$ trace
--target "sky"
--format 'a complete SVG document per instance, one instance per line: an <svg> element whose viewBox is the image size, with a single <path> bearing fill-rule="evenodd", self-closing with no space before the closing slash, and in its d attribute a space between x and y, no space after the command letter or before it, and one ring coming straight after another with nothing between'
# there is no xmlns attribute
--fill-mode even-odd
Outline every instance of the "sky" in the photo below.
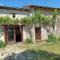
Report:
<svg viewBox="0 0 60 60"><path fill-rule="evenodd" d="M44 6L49 7L60 8L60 0L0 0L0 5L5 6L15 7L20 8L27 5L31 5Z"/></svg>

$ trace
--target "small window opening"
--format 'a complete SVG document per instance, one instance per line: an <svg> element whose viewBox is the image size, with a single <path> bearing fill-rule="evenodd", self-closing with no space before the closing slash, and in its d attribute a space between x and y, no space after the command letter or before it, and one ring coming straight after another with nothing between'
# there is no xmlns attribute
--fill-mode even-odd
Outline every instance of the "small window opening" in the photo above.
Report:
<svg viewBox="0 0 60 60"><path fill-rule="evenodd" d="M13 18L15 18L15 14L13 14Z"/></svg>

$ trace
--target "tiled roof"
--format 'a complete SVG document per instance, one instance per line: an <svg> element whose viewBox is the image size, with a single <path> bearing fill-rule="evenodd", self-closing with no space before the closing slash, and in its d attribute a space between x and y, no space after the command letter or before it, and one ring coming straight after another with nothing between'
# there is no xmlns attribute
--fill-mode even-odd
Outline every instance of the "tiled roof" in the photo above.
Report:
<svg viewBox="0 0 60 60"><path fill-rule="evenodd" d="M1 9L13 10L24 11L30 11L27 9L20 8L10 7L4 6L0 6L0 10Z"/></svg>

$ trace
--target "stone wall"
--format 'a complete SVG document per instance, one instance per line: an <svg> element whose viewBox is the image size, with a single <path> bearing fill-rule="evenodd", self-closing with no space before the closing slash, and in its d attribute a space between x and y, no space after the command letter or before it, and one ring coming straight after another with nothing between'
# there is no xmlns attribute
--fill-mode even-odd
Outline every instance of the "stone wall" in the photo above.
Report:
<svg viewBox="0 0 60 60"><path fill-rule="evenodd" d="M41 28L41 39L44 40L48 39L48 33L46 29L42 27Z"/></svg>
<svg viewBox="0 0 60 60"><path fill-rule="evenodd" d="M29 27L25 26L23 28L23 40L25 40L27 38L32 38L33 42L35 42L35 27L34 26L30 26L28 30L28 28Z"/></svg>
<svg viewBox="0 0 60 60"><path fill-rule="evenodd" d="M13 14L15 14L15 18L21 19L22 18L30 15L30 13L25 11L21 11L11 10L7 10L3 9L5 10L1 9L0 10L0 16L4 16L2 17L7 16L8 16L12 18L13 18Z"/></svg>
<svg viewBox="0 0 60 60"><path fill-rule="evenodd" d="M58 17L57 15L55 27L55 32L54 30L55 35L60 36L60 14Z"/></svg>
<svg viewBox="0 0 60 60"><path fill-rule="evenodd" d="M0 40L4 42L5 42L4 39L4 37L3 26L0 26Z"/></svg>
<svg viewBox="0 0 60 60"><path fill-rule="evenodd" d="M35 35L35 26L34 25L30 27L30 30L29 30L27 26L24 26L23 29L23 40L25 40L27 38L32 38L32 39L34 43L36 42ZM48 33L46 29L42 27L41 30L41 40L45 40L48 39ZM31 31L32 36L30 36L30 32L29 31Z"/></svg>

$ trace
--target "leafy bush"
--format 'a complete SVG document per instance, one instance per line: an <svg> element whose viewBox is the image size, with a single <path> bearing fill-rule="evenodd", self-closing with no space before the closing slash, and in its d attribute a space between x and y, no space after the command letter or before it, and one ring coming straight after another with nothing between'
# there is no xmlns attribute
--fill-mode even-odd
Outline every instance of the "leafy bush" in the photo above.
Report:
<svg viewBox="0 0 60 60"><path fill-rule="evenodd" d="M32 38L26 38L25 41L25 43L29 44L27 43L32 43Z"/></svg>
<svg viewBox="0 0 60 60"><path fill-rule="evenodd" d="M6 44L2 41L0 39L0 48L2 48L6 46Z"/></svg>
<svg viewBox="0 0 60 60"><path fill-rule="evenodd" d="M56 42L57 39L56 38L53 34L52 34L48 35L47 43L48 42Z"/></svg>
<svg viewBox="0 0 60 60"><path fill-rule="evenodd" d="M60 41L60 35L58 38L57 36L57 41Z"/></svg>

